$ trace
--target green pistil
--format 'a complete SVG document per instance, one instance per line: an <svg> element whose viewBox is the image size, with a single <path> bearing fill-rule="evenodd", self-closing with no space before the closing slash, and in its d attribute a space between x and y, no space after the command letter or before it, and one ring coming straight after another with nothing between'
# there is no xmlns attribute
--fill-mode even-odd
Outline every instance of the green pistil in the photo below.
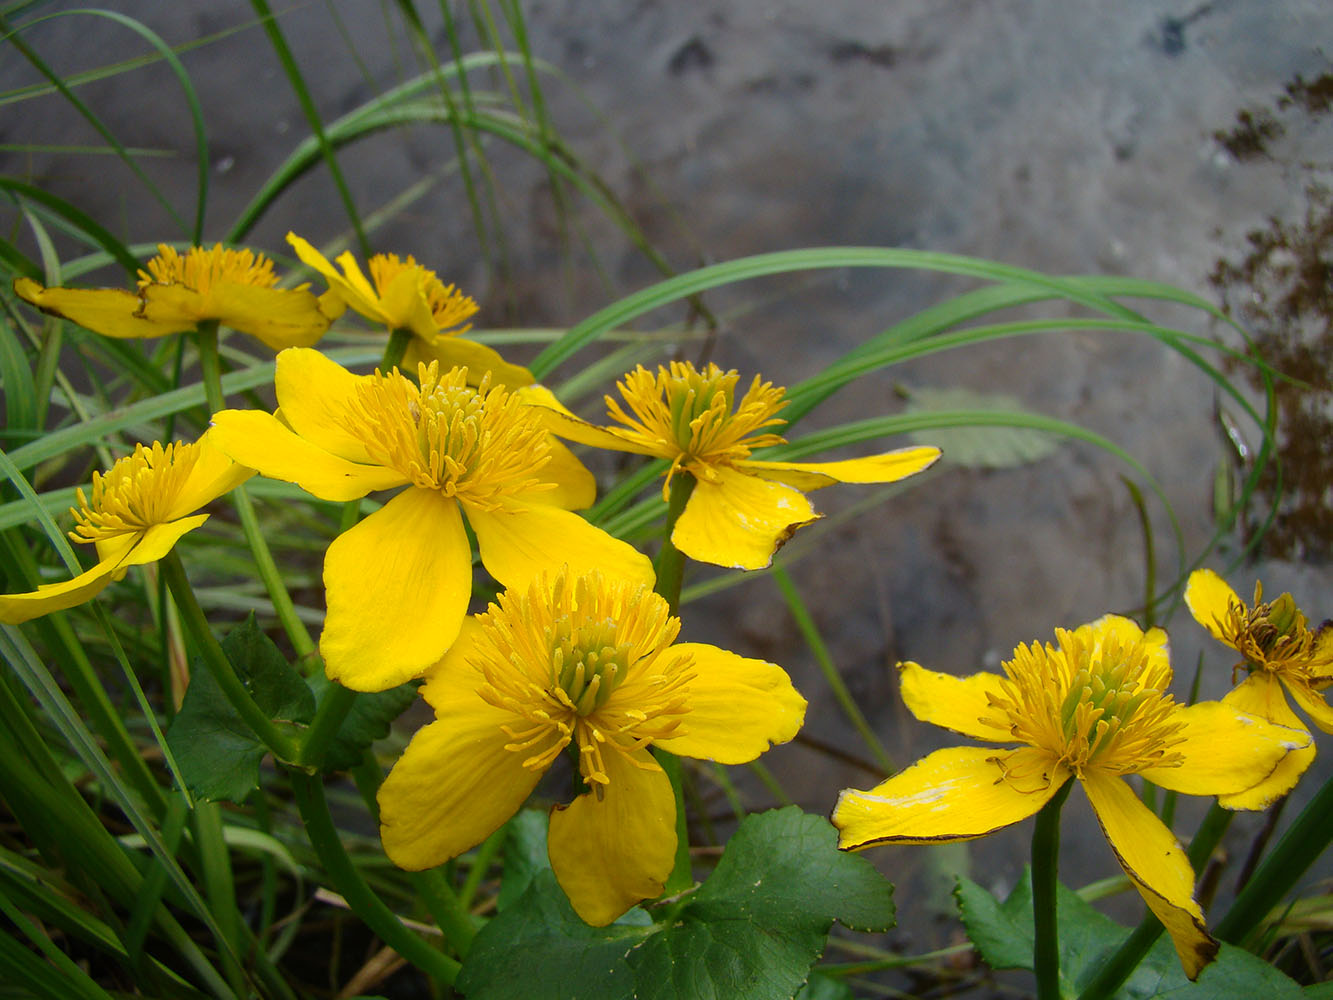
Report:
<svg viewBox="0 0 1333 1000"><path fill-rule="evenodd" d="M617 642L616 625L612 622L603 622L582 628L560 642L551 654L551 678L553 685L563 691L579 716L586 716L603 706L612 693L624 679L629 663L630 644Z"/></svg>

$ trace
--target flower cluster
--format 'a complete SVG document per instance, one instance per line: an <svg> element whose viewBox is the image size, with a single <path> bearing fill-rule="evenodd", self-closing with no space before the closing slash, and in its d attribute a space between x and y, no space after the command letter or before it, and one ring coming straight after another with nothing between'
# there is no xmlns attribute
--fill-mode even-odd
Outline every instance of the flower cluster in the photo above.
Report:
<svg viewBox="0 0 1333 1000"><path fill-rule="evenodd" d="M525 369L464 334L478 304L410 257L378 253L362 268L349 252L331 262L301 237L287 236L298 258L327 282L326 293L280 288L270 260L245 249L160 246L133 290L49 288L19 277L15 291L33 305L112 338L199 332L201 351L219 324L250 334L277 350L274 409L220 409L198 442L142 445L79 493L71 538L96 546L97 564L72 579L0 598L0 622L13 624L86 602L133 567L166 558L176 541L209 518L199 510L257 472L345 506L342 530L323 554L325 613L318 649L327 677L353 691L380 692L415 680L436 718L415 735L377 792L382 841L389 858L404 869L432 869L480 844L516 813L563 758L573 790L551 809L547 843L552 870L578 915L600 927L662 893L679 862L677 796L661 754L740 765L797 736L807 705L782 667L699 642L680 642L679 571L683 558L744 570L766 568L787 538L819 518L806 493L838 483L894 483L929 468L941 452L922 446L827 462L777 461L767 449L784 444L786 392L756 375L744 391L738 372L681 362L626 373L605 401L608 425L581 419ZM1215 572L1193 573L1184 597L1195 619L1237 654L1244 679L1220 701L1176 702L1165 633L1113 615L1014 650L1002 672L959 677L900 662L903 699L914 716L988 745L940 749L868 790L844 789L831 816L842 848L957 841L983 836L1060 805L1073 781L1082 786L1122 870L1169 933L1186 973L1193 979L1219 951L1194 895L1192 867L1171 831L1124 780L1133 776L1174 792L1214 796L1225 809L1262 809L1288 792L1315 757L1313 740L1283 691L1324 731L1333 732L1333 627L1312 628L1289 594L1245 604ZM648 555L579 514L595 502L595 477L561 439L665 462L662 496L667 511L656 574ZM347 308L390 333L384 363L371 374L354 374L311 346ZM229 690L256 732L272 729L274 753L308 765L232 676ZM486 609L470 615L478 582ZM360 504L375 493L380 501L362 518Z"/></svg>

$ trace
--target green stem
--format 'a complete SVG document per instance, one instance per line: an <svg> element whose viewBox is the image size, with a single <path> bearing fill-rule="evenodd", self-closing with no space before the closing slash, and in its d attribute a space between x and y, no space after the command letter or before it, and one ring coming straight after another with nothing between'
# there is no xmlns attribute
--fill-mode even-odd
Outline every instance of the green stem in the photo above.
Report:
<svg viewBox="0 0 1333 1000"><path fill-rule="evenodd" d="M774 565L769 573L781 591L798 628L820 667L826 682L844 712L886 774L896 770L884 747L858 706L842 678L810 614L788 574L784 569Z"/></svg>
<svg viewBox="0 0 1333 1000"><path fill-rule="evenodd" d="M416 887L432 916L445 938L460 956L465 956L479 929L478 924L461 904L459 897L441 869L437 868L414 873L413 880Z"/></svg>
<svg viewBox="0 0 1333 1000"><path fill-rule="evenodd" d="M407 928L367 885L344 848L340 834L330 816L321 780L316 776L297 771L291 771L291 786L311 844L337 890L356 914L387 944L405 959L433 978L448 984L454 983L461 965L434 948Z"/></svg>
<svg viewBox="0 0 1333 1000"><path fill-rule="evenodd" d="M1034 970L1036 975L1038 1000L1060 1000L1058 927L1057 922L1058 864L1060 833L1060 811L1074 784L1071 778L1047 803L1037 815L1032 844L1032 893L1034 924Z"/></svg>
<svg viewBox="0 0 1333 1000"><path fill-rule="evenodd" d="M1078 1000L1105 1000L1113 995L1135 970L1164 930L1163 924L1149 911L1133 932L1106 961L1080 994ZM1203 870L1234 816L1234 812L1223 808L1214 801L1190 844L1188 852L1189 861L1197 877Z"/></svg>
<svg viewBox="0 0 1333 1000"><path fill-rule="evenodd" d="M236 674L211 629L195 597L177 553L173 549L160 561L159 566L176 603L182 620L192 637L205 665L233 707L261 741L278 757L290 760L295 756L296 747L291 737L277 728L264 711L257 705Z"/></svg>
<svg viewBox="0 0 1333 1000"><path fill-rule="evenodd" d="M245 950L241 940L241 916L237 907L235 884L228 851L225 843L219 807L216 802L196 802L193 814L196 842L199 849L205 891L209 906L217 923L219 951L224 974L239 997L250 993L246 975L238 959Z"/></svg>
<svg viewBox="0 0 1333 1000"><path fill-rule="evenodd" d="M678 757L664 750L653 748L654 756L671 781L675 800L676 814L675 823L677 838L677 845L673 868L664 886L663 895L672 895L689 888L694 884L689 848L688 827L684 805L683 784L683 767Z"/></svg>
<svg viewBox="0 0 1333 1000"><path fill-rule="evenodd" d="M408 346L414 335L410 329L398 328L391 332L383 354L378 366L380 372L386 374L399 366Z"/></svg>
<svg viewBox="0 0 1333 1000"><path fill-rule="evenodd" d="M357 700L358 693L331 681L331 686L318 708L309 728L305 732L296 760L301 765L318 768L321 764L328 747Z"/></svg>
<svg viewBox="0 0 1333 1000"><path fill-rule="evenodd" d="M695 479L687 473L678 472L672 480L669 495L667 516L661 545L654 567L656 575L656 591L667 600L672 615L678 614L680 592L683 576L685 557L672 543L671 538L676 522L683 511L695 485Z"/></svg>
<svg viewBox="0 0 1333 1000"><path fill-rule="evenodd" d="M1324 784L1258 866L1228 912L1215 927L1216 936L1223 941L1238 944L1265 918L1333 839L1333 780Z"/></svg>

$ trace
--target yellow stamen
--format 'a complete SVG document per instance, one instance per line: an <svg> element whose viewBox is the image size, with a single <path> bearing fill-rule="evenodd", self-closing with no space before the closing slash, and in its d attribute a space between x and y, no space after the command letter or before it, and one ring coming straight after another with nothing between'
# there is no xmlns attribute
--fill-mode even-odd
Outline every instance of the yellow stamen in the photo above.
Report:
<svg viewBox="0 0 1333 1000"><path fill-rule="evenodd" d="M1333 664L1333 643L1321 641L1327 624L1312 632L1304 614L1296 606L1290 593L1284 593L1272 602L1264 603L1261 582L1256 582L1253 606L1248 608L1238 599L1231 600L1225 616L1218 624L1226 641L1240 653L1244 661L1240 666L1248 670L1260 669L1305 680L1318 691L1330 684L1329 669Z"/></svg>
<svg viewBox="0 0 1333 1000"><path fill-rule="evenodd" d="M394 369L389 375L378 373L360 382L343 426L362 441L372 461L401 473L418 487L436 489L478 509L493 510L517 494L553 489L555 484L543 481L538 473L550 460L550 436L530 409L501 387L490 388L489 373L475 389L467 385L467 368L455 368L441 375L438 362L419 366L419 386Z"/></svg>
<svg viewBox="0 0 1333 1000"><path fill-rule="evenodd" d="M410 254L402 260L395 253L373 255L366 263L377 292L383 296L390 283L405 270L416 271L418 287L428 304L437 328L442 330L458 326L477 312L479 307L472 298L463 294L453 284L445 285L435 272L418 264ZM451 331L451 335L464 332L469 327Z"/></svg>
<svg viewBox="0 0 1333 1000"><path fill-rule="evenodd" d="M689 363L672 362L669 368L660 366L655 376L640 365L617 384L629 413L611 396L604 397L610 417L625 426L644 445L672 463L663 492L668 495L672 476L682 468L699 478L713 479L713 468L747 458L753 449L785 442L783 437L762 430L785 422L775 415L786 405L784 390L756 377L738 404L734 395L739 376L735 370L725 372L710 362L702 372Z"/></svg>
<svg viewBox="0 0 1333 1000"><path fill-rule="evenodd" d="M484 679L478 694L491 705L513 712L518 719L503 730L513 741L505 748L514 752L540 751L525 758L522 765L535 770L545 769L571 741L577 747L580 773L597 794L610 781L604 755L608 750L631 755L655 740L681 735L688 706L690 657L669 650L680 629L679 620L670 616L666 601L646 586L602 579L598 573L570 581L562 572L553 583L536 582L526 594L503 593L480 619L483 630L471 660Z"/></svg>
<svg viewBox="0 0 1333 1000"><path fill-rule="evenodd" d="M78 506L70 509L78 525L69 535L76 542L91 543L131 532L139 532L168 520L170 510L197 461L200 451L199 443L174 443L164 447L155 441L150 448L138 443L133 454L119 460L105 473L93 472L91 501L86 497L82 489L77 490Z"/></svg>
<svg viewBox="0 0 1333 1000"><path fill-rule="evenodd" d="M271 259L247 249L227 249L219 243L211 249L192 247L183 256L170 246L158 244L159 255L146 264L147 271L140 270L138 284L140 291L152 284L180 284L205 296L215 284L228 283L266 288L276 286L277 280Z"/></svg>
<svg viewBox="0 0 1333 1000"><path fill-rule="evenodd" d="M989 698L996 715L982 721L1007 728L1015 739L1039 750L1080 777L1091 767L1114 774L1132 774L1149 767L1180 766L1184 757L1173 748L1183 742L1182 723L1170 720L1178 707L1166 690L1171 674L1164 660L1153 660L1143 642L1125 644L1110 635L1092 643L1068 631L1057 630L1058 646L1020 645L1005 669L1004 693ZM1029 792L1035 774L1010 771L1004 777L1016 787Z"/></svg>

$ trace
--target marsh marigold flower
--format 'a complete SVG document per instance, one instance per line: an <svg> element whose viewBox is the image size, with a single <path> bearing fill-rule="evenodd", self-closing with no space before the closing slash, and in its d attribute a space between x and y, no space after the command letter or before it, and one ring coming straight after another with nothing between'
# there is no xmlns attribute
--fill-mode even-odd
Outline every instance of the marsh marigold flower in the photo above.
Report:
<svg viewBox="0 0 1333 1000"><path fill-rule="evenodd" d="M903 479L928 467L941 455L935 447L912 447L852 460L812 463L769 461L749 458L754 449L782 443L786 440L770 430L785 423L777 414L786 404L783 390L756 377L739 401L736 397L739 374L709 364L701 371L686 362L674 362L653 374L640 365L617 385L625 404L605 396L609 415L619 426L596 427L572 414L543 386L523 388L524 399L547 410L552 431L561 437L593 446L667 459L671 464L663 490L667 498L674 475L684 472L695 479L694 489L672 532L672 544L694 560L742 569L767 567L777 549L800 527L819 518L804 493L838 483L886 483Z"/></svg>
<svg viewBox="0 0 1333 1000"><path fill-rule="evenodd" d="M1216 639L1235 650L1241 658L1234 670L1245 670L1246 678L1222 700L1241 710L1284 726L1302 730L1306 727L1288 705L1283 687L1323 732L1333 732L1333 711L1322 692L1333 683L1333 628L1327 622L1313 631L1289 592L1268 603L1263 600L1262 584L1256 582L1253 604L1249 606L1214 571L1203 569L1191 573L1184 597L1193 616ZM1275 796L1289 791L1314 759L1317 750L1313 743L1307 748L1293 752L1268 782L1267 788Z"/></svg>
<svg viewBox="0 0 1333 1000"><path fill-rule="evenodd" d="M552 812L547 845L552 869L578 914L591 925L607 925L640 900L657 897L672 869L676 849L675 804L670 781L649 752L652 745L678 755L734 764L752 761L773 744L789 741L801 726L806 705L781 667L700 643L675 643L680 625L663 598L644 585L566 571L500 595L485 613L470 618L458 641L427 676L422 692L438 718L416 734L378 792L385 853L400 867L417 870L434 867L480 843L519 809L542 775L567 747L574 751L585 792Z"/></svg>
<svg viewBox="0 0 1333 1000"><path fill-rule="evenodd" d="M592 503L596 488L590 472L546 430L535 412L501 388L467 386L467 371L420 365L418 385L396 370L358 377L312 349L290 349L278 355L275 380L279 414L231 410L214 414L213 437L221 449L266 476L292 482L326 501L349 501L375 491L408 487L331 543L323 565L328 609L319 647L330 677L358 691L382 690L421 675L457 637L471 596L472 556L463 517L475 533L483 565L502 586L520 586L567 563L650 584L654 576L647 557L571 512Z"/></svg>
<svg viewBox="0 0 1333 1000"><path fill-rule="evenodd" d="M47 288L27 277L15 278L14 289L19 296L46 312L70 320L94 332L114 338L148 338L194 330L201 322L213 321L257 338L273 349L314 344L342 310L341 301L331 296L316 298L305 285L295 288L278 288L271 260L246 249L192 247L183 255L165 244L158 244L159 254L140 271L137 290L103 289Z"/></svg>
<svg viewBox="0 0 1333 1000"><path fill-rule="evenodd" d="M155 562L167 554L181 536L203 524L210 515L196 511L253 475L253 471L240 466L213 446L207 433L195 443L137 445L133 454L119 460L106 473L94 473L90 498L78 490L78 506L71 509L77 527L69 535L76 542L96 545L98 565L66 582L40 586L36 592L0 596L0 623L15 624L89 601L112 582L123 577L129 567Z"/></svg>
<svg viewBox="0 0 1333 1000"><path fill-rule="evenodd" d="M508 362L492 348L461 336L471 327L465 322L479 310L475 301L452 285L443 284L435 272L417 263L411 255L401 259L397 254L375 254L367 260L368 279L350 251L336 257L337 268L307 241L291 232L286 237L302 262L323 276L334 294L360 315L391 330L407 330L414 334L403 357L403 366L414 371L418 364L439 361L441 368L466 367L472 374L474 384L489 371L492 384L511 388L532 383L532 375L526 368Z"/></svg>
<svg viewBox="0 0 1333 1000"><path fill-rule="evenodd" d="M1082 784L1119 863L1171 936L1186 973L1193 979L1216 955L1218 944L1207 932L1201 908L1193 897L1193 870L1171 832L1122 779L1134 773L1163 788L1188 794L1238 796L1261 785L1292 749L1309 744L1307 733L1265 722L1218 701L1180 706L1167 691L1172 678L1164 632L1154 629L1145 634L1130 619L1108 616L1074 631L1056 630L1058 645L1019 645L1003 676L983 672L965 678L929 671L912 662L900 664L904 702L917 718L987 742L1020 744L1014 749L958 747L938 750L868 791L843 790L832 817L843 848L858 849L878 844L954 842L983 836L1036 814L1072 777Z"/></svg>

